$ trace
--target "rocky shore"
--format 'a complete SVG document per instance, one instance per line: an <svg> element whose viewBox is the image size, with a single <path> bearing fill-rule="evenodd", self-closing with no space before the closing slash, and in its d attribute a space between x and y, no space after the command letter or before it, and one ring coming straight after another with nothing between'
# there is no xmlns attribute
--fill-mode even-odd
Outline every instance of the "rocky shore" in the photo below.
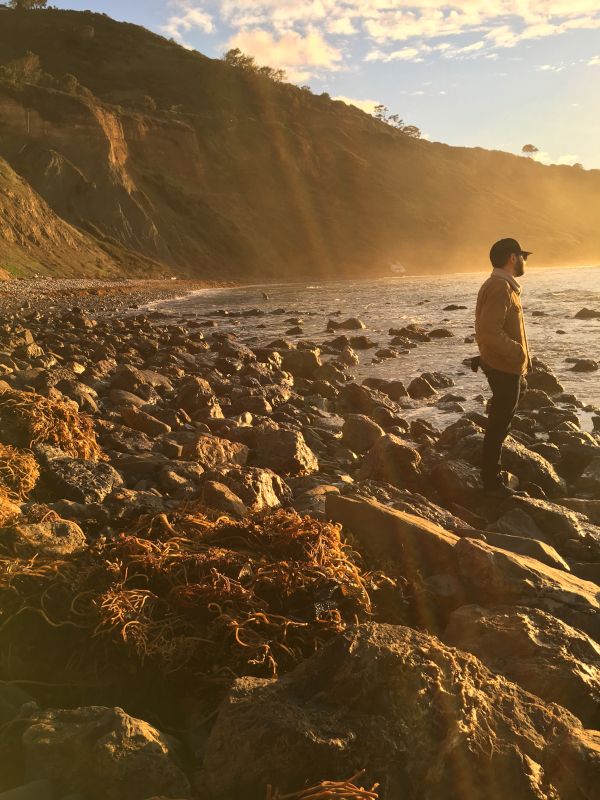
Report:
<svg viewBox="0 0 600 800"><path fill-rule="evenodd" d="M62 279L39 276L31 279L10 280L0 279L0 313L5 314L15 314L26 312L34 308L39 311L53 311L69 309L76 307L82 310L89 310L95 317L121 315L150 303L182 296L192 291L219 285L217 282L181 279L149 280L129 279L111 280L81 279Z"/></svg>
<svg viewBox="0 0 600 800"><path fill-rule="evenodd" d="M183 800L322 800L326 798L386 800L482 800L486 798L596 800L600 793L600 413L592 408L593 432L581 430L578 397L566 394L548 365L536 358L503 457L509 481L524 492L501 503L487 499L480 484L479 467L485 416L462 411L451 376L425 370L411 381L353 378L358 348L372 349L375 360L451 335L451 330L410 325L389 330L389 340L374 347L358 318L324 317L321 341L299 340L294 309L258 310L244 319L268 332L270 318L289 317L290 337L251 347L221 323L232 316L220 307L180 318L143 305L199 287L185 283L15 282L0 285L0 784L0 800ZM454 412L454 421L443 429L416 415L402 416L407 403L436 403Z"/></svg>

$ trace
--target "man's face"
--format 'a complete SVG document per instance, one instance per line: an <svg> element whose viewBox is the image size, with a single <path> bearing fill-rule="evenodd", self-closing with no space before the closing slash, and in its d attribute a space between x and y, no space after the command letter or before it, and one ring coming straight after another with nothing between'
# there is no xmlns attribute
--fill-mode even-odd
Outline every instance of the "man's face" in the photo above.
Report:
<svg viewBox="0 0 600 800"><path fill-rule="evenodd" d="M520 277L524 274L525 268L525 261L524 257L520 254L513 254L510 259L513 260L514 268L514 273L515 277Z"/></svg>

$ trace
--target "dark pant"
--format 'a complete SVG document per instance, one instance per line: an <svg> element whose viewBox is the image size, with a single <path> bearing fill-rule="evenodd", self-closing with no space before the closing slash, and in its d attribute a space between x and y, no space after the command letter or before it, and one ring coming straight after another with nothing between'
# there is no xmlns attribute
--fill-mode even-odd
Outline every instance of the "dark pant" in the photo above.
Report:
<svg viewBox="0 0 600 800"><path fill-rule="evenodd" d="M503 443L509 431L510 425L518 404L521 380L520 376L485 367L485 373L492 391L492 397L488 411L488 417L483 447L482 474L484 485L493 486L499 479L501 467L500 462L501 452Z"/></svg>

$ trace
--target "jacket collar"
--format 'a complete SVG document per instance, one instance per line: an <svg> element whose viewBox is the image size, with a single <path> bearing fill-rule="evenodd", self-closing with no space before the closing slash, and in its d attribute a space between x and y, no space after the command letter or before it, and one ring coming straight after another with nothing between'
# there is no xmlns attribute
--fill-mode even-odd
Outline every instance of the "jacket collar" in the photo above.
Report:
<svg viewBox="0 0 600 800"><path fill-rule="evenodd" d="M521 287L517 280L504 269L502 268L492 268L492 277L497 277L506 280L519 295L521 292Z"/></svg>

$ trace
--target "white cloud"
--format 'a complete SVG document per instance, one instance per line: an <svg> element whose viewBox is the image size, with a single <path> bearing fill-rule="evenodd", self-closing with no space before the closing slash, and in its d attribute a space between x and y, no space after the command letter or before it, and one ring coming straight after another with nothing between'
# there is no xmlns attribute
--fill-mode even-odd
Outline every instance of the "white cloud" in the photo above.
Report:
<svg viewBox="0 0 600 800"><path fill-rule="evenodd" d="M474 58L479 56L479 51L486 46L486 42L482 40L479 40L468 45L460 47L445 47L442 53L443 57L447 59L465 59Z"/></svg>
<svg viewBox="0 0 600 800"><path fill-rule="evenodd" d="M387 63L394 61L422 61L424 54L430 52L431 47L422 44L414 47L408 47L387 53L380 50L374 50L367 54L364 60L368 62L373 61L380 61Z"/></svg>
<svg viewBox="0 0 600 800"><path fill-rule="evenodd" d="M352 35L358 33L358 29L354 25L351 18L347 17L341 17L331 20L327 25L327 31L332 34L345 35Z"/></svg>
<svg viewBox="0 0 600 800"><path fill-rule="evenodd" d="M547 165L566 165L571 166L574 164L579 162L579 156L574 154L566 154L556 157L552 157L547 151L539 151L532 156L532 159L540 163Z"/></svg>
<svg viewBox="0 0 600 800"><path fill-rule="evenodd" d="M242 30L229 39L227 47L238 48L243 52L254 57L259 64L284 69L291 80L299 81L308 79L321 69L335 71L339 69L342 56L341 52L326 41L320 32L314 29L309 31L304 35L291 31L278 35L263 29Z"/></svg>
<svg viewBox="0 0 600 800"><path fill-rule="evenodd" d="M214 30L215 23L233 30L233 38L239 36L252 43L258 41L264 61L277 65L263 47L265 33L272 36L277 60L283 67L291 63L282 58L278 45L286 37L322 37L317 49L338 53L328 37L361 37L372 47L365 61L419 61L427 54L456 58L497 58L498 51L542 38L557 36L569 31L600 28L600 8L598 0L488 0L484 3L479 0L170 0L175 11L162 28L164 32L180 40L194 28L206 32ZM338 69L342 62L342 57L325 59L322 69ZM475 35L477 40L465 45L454 37ZM305 68L296 65L297 70L309 73L311 65L309 57ZM298 46L298 42L292 42L292 65ZM588 62L590 66L600 63L600 56Z"/></svg>
<svg viewBox="0 0 600 800"><path fill-rule="evenodd" d="M540 65L536 67L536 71L560 72L564 70L564 65L560 65L544 64L545 65Z"/></svg>
<svg viewBox="0 0 600 800"><path fill-rule="evenodd" d="M588 66L596 66L600 65L600 56L593 56L587 63Z"/></svg>
<svg viewBox="0 0 600 800"><path fill-rule="evenodd" d="M344 96L337 96L332 98L332 99L344 102L344 103L355 106L365 112L371 114L374 112L375 106L379 105L379 101L368 99L361 99L351 98Z"/></svg>
<svg viewBox="0 0 600 800"><path fill-rule="evenodd" d="M170 16L165 24L160 28L164 33L179 41L184 44L184 34L196 29L206 33L212 33L215 28L213 20L210 14L203 10L194 6L191 2L176 2L170 4L178 9L178 12Z"/></svg>

